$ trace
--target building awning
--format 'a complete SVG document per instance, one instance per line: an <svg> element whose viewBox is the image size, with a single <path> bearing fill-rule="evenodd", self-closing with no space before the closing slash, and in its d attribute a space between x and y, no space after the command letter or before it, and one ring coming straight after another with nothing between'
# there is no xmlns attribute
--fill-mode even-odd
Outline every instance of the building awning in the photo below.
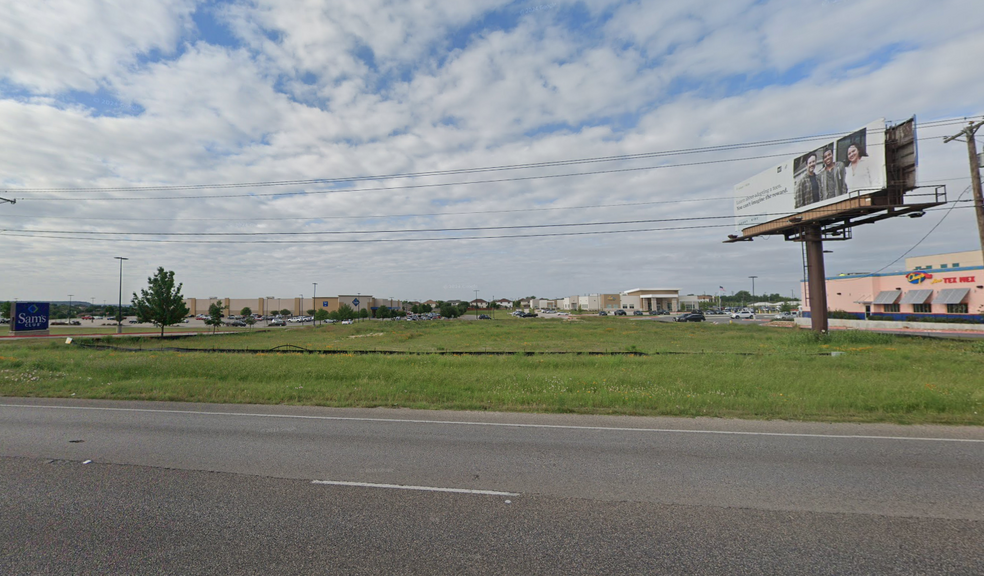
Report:
<svg viewBox="0 0 984 576"><path fill-rule="evenodd" d="M901 294L901 290L891 290L889 291L881 291L876 297L872 304L881 305L895 304Z"/></svg>
<svg viewBox="0 0 984 576"><path fill-rule="evenodd" d="M958 288L954 289L945 289L940 291L939 295L935 301L938 304L959 304L965 299L969 292L969 288Z"/></svg>
<svg viewBox="0 0 984 576"><path fill-rule="evenodd" d="M933 294L933 289L926 289L924 290L913 290L907 291L900 302L900 304L925 304Z"/></svg>

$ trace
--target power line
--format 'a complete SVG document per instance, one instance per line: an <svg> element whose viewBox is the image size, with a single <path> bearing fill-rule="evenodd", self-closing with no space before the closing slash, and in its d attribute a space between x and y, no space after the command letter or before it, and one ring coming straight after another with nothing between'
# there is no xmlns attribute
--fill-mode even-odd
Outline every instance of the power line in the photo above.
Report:
<svg viewBox="0 0 984 576"><path fill-rule="evenodd" d="M704 147L612 156L483 167L407 173L332 178L212 184L61 188L31 188L9 189L8 192L29 193L74 192L165 191L269 187L319 184L334 184L378 180L397 179L503 171L654 158L690 154L738 150L817 140L837 136L841 133L825 134ZM250 196L269 197L287 195L389 190L395 189L475 184L542 178L600 174L627 171L698 165L708 163L727 162L768 158L789 155L783 154L736 159L629 169L503 179L467 182L396 187L324 191L279 193L164 197L126 198L102 198L102 200L154 200L224 198ZM965 118L940 120L920 124L923 128L940 127L963 122ZM940 137L930 137L919 140L935 139Z"/></svg>
<svg viewBox="0 0 984 576"><path fill-rule="evenodd" d="M116 240L112 238L94 238L94 236L149 236L178 237L224 237L293 236L320 236L421 233L472 232L500 230L538 229L573 227L606 226L670 222L704 221L734 219L734 215L596 222L472 227L404 229L392 230L303 231L299 232L208 232L200 233L178 232L117 232L49 230L0 230L1 235L16 237L33 237L53 239L89 240L102 241L163 242L182 242L162 240ZM647 230L674 230L695 228L730 227L730 224L675 228L649 229ZM947 211L947 213L959 208L974 208L974 206L955 206L962 201L959 197ZM765 213L749 216L782 217L789 213ZM599 231L590 233L615 233L644 231L639 229L629 230ZM316 240L314 241L297 241L295 243L326 242L359 242L359 240L344 241ZM477 236L462 239L505 238L514 236ZM373 239L374 242L402 240L398 239ZM295 241L270 241L274 243L294 243ZM407 239L412 241L435 240L440 239ZM206 243L211 242L194 240L183 242ZM539 237L533 234L514 237ZM239 242L256 243L248 240L235 240ZM944 210L944 208L937 208L926 211ZM224 243L232 241L217 241L214 243Z"/></svg>
<svg viewBox="0 0 984 576"><path fill-rule="evenodd" d="M201 218L181 218L181 222L194 222L198 221L215 222L231 221L242 222L291 221L328 220L374 220L386 218L401 218L489 214L524 213L542 211L554 211L630 207L669 204L730 201L734 200L734 196L726 196L625 203L543 207L528 207L512 209L462 211L418 213L398 213L355 216L343 216L331 215L273 217ZM119 217L109 218L66 216L62 217L56 216L28 214L0 214L0 218L8 218L85 221L135 222L154 221L174 221L175 217L161 218L127 218ZM920 184L920 186L933 186L939 183L960 180L967 180L966 176L951 178L940 178Z"/></svg>
<svg viewBox="0 0 984 576"><path fill-rule="evenodd" d="M117 242L148 243L221 244L334 244L404 242L419 242L473 240L505 239L512 238L530 238L595 235L700 229L730 227L729 224L681 227L632 229L628 230L595 231L508 235L430 238L403 238L335 240L174 240L128 239ZM80 237L69 237L27 234L5 234L3 236L56 239L63 240L106 241L108 239Z"/></svg>
<svg viewBox="0 0 984 576"><path fill-rule="evenodd" d="M773 158L788 158L796 153L781 153L757 156L662 165L557 174L522 176L484 180L463 181L447 183L437 183L336 190L322 190L255 194L257 193L179 196L135 197L76 197L30 198L34 202L87 200L94 201L133 201L211 199L242 198L269 198L278 197L326 195L434 188L488 184L586 176L644 171L672 168L692 167L706 165L750 161Z"/></svg>
<svg viewBox="0 0 984 576"><path fill-rule="evenodd" d="M597 175L695 166L791 156L787 153L760 156L663 165L558 174L523 176L495 179L423 184L332 190L321 190L256 194L252 193L185 196L131 197L89 197L81 198L75 197L33 198L29 199L36 202L51 201L76 201L81 200L119 201L174 200L238 198L259 198L324 195L432 188L487 184Z"/></svg>
<svg viewBox="0 0 984 576"><path fill-rule="evenodd" d="M961 194L954 203L931 229L918 241L908 250L891 262L872 274L878 274L894 264L913 251L935 231L952 211L957 208L956 204L967 192L971 190L971 186L968 186ZM970 208L976 208L976 206L967 206Z"/></svg>

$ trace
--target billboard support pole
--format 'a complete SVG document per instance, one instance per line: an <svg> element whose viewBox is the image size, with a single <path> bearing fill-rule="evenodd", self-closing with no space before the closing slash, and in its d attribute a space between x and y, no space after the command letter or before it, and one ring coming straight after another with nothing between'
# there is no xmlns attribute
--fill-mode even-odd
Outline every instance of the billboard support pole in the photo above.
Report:
<svg viewBox="0 0 984 576"><path fill-rule="evenodd" d="M984 252L984 193L982 193L982 188L980 168L980 160L977 155L975 135L977 129L984 125L984 121L972 123L958 134L944 139L944 142L947 143L964 135L967 140L971 174L971 183L973 190L975 212L978 226L979 236L982 252Z"/></svg>
<svg viewBox="0 0 984 576"><path fill-rule="evenodd" d="M812 330L818 333L826 333L828 329L828 321L827 300L821 228L819 225L811 225L805 228L803 236L806 250L809 298L812 326Z"/></svg>

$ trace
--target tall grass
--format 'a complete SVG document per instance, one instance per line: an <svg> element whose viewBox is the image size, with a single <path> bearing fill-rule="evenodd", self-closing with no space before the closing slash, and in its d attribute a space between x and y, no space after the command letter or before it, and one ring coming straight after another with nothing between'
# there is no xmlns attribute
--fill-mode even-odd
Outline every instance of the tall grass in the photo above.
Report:
<svg viewBox="0 0 984 576"><path fill-rule="evenodd" d="M166 343L183 346L237 346L254 350L289 343L320 350L394 349L423 354L389 356L348 354L314 355L280 353L218 354L203 352L161 352L158 340L113 341L132 347L145 347L143 352L95 350L51 342L8 342L0 345L0 395L308 405L725 417L836 421L984 424L984 394L979 373L984 347L978 342L930 340L865 333L836 332L818 339L806 332L755 326L684 326L651 322L602 322L515 322L373 323L209 339L205 337ZM625 351L634 347L650 356L615 354L609 356L555 355L550 352ZM443 349L450 352L490 350L536 353L487 356L425 354Z"/></svg>

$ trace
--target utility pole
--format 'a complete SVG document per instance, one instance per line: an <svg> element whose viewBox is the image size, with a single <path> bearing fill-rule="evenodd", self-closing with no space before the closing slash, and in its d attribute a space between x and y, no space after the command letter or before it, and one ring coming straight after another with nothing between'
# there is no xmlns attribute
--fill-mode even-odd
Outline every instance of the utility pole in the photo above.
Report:
<svg viewBox="0 0 984 576"><path fill-rule="evenodd" d="M976 131L983 125L984 120L976 123L972 122L958 134L945 138L944 143L958 139L962 136L966 138L970 163L971 183L973 191L975 212L977 220L979 235L979 239L982 251L984 254L984 194L982 190L980 167L981 160L978 158L975 136Z"/></svg>
<svg viewBox="0 0 984 576"><path fill-rule="evenodd" d="M117 312L117 332L118 334L122 333L122 284L123 262L129 259L128 258L120 257L113 257L120 261L120 270L119 293L119 302Z"/></svg>

